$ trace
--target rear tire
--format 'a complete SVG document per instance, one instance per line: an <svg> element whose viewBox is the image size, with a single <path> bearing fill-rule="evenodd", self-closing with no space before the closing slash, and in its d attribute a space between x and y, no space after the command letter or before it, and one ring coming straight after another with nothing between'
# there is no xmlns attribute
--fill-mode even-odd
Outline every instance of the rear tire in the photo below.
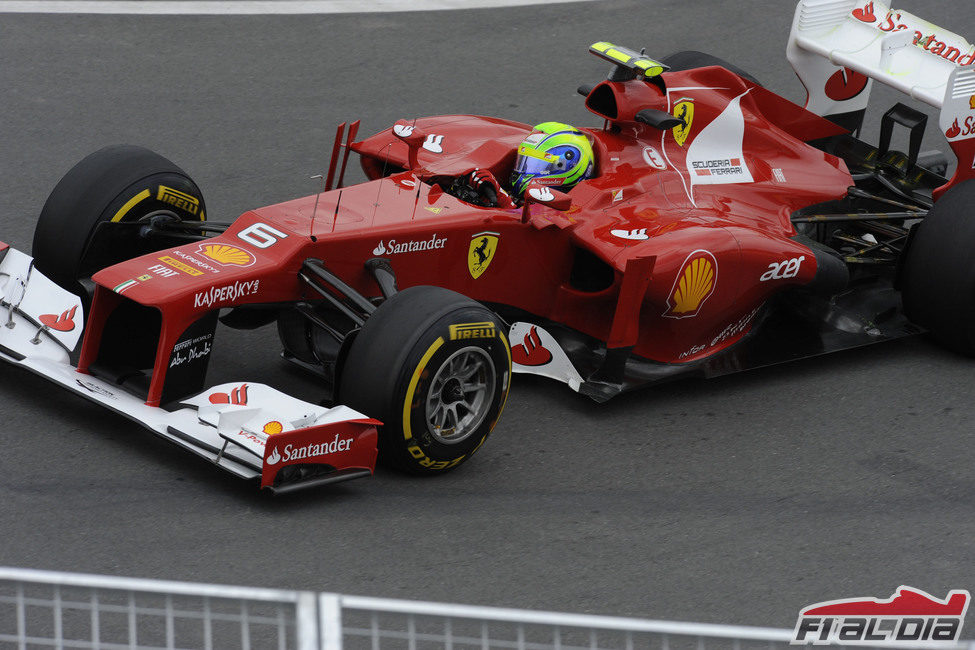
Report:
<svg viewBox="0 0 975 650"><path fill-rule="evenodd" d="M751 74L736 66L710 54L697 51L680 51L663 58L661 62L674 71L684 71L702 67L717 66L722 67L762 87L761 82Z"/></svg>
<svg viewBox="0 0 975 650"><path fill-rule="evenodd" d="M93 235L99 224L109 221L139 221L154 213L168 212L183 220L205 220L205 205L199 188L179 167L159 154L138 146L117 145L104 148L86 157L65 174L48 197L35 228L32 251L36 267L48 277L69 290L80 290L79 280L87 278L100 269L136 256L183 243L159 238L151 245L134 231L131 240L120 245L114 241L110 251L100 251L98 255L89 255ZM175 197L174 201L163 201L163 197Z"/></svg>
<svg viewBox="0 0 975 650"><path fill-rule="evenodd" d="M490 310L464 296L442 288L423 286L403 290L382 303L358 333L342 365L338 390L338 401L384 422L379 429L379 460L385 464L415 474L440 474L465 462L483 443L501 415L510 385L510 350L501 321Z"/></svg>
<svg viewBox="0 0 975 650"><path fill-rule="evenodd" d="M914 322L928 329L933 338L949 349L968 356L975 356L975 259L971 256L975 242L975 181L969 180L951 189L934 206L927 216L916 228L902 264L901 282L905 313Z"/></svg>

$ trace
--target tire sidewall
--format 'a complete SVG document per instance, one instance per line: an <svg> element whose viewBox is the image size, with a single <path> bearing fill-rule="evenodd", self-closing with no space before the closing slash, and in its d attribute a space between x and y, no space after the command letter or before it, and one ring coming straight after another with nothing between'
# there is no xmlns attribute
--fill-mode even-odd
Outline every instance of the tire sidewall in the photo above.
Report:
<svg viewBox="0 0 975 650"><path fill-rule="evenodd" d="M94 260L87 259L93 236L100 224L112 221L128 222L139 221L151 213L166 210L185 220L204 220L206 208L199 188L182 170L164 157L141 147L123 145L105 148L87 157L76 165L59 181L43 207L35 229L32 253L38 268L46 275L66 288L75 288L78 281L107 266L155 249L167 248L179 242L158 238L151 247L141 238L132 242L132 246L117 246L108 259L93 265Z"/></svg>
<svg viewBox="0 0 975 650"><path fill-rule="evenodd" d="M971 212L975 199L975 181L969 180L954 187L943 195L916 229L904 258L901 281L905 312L912 321L928 329L933 337L946 347L963 354L975 357L975 330L970 326L975 318L975 264L971 252L975 239L975 221Z"/></svg>
<svg viewBox="0 0 975 650"><path fill-rule="evenodd" d="M453 312L441 318L424 332L408 354L398 376L394 404L399 406L384 427L390 448L382 451L399 452L401 460L416 466L417 470L442 471L456 467L479 449L493 429L501 414L507 397L511 374L510 348L501 325L491 312L484 308L474 307ZM472 347L484 351L492 362L494 375L493 393L485 416L476 429L460 441L450 444L437 440L431 433L427 422L426 403L432 382L447 360L456 352ZM458 338L457 332L469 331L464 326L480 325L482 330L490 330L490 336L480 335L474 338ZM402 440L393 444L392 436L401 436Z"/></svg>
<svg viewBox="0 0 975 650"><path fill-rule="evenodd" d="M502 413L511 381L510 349L502 321L490 310L465 296L440 287L418 286L402 290L382 303L359 331L339 364L338 401L384 423L379 429L379 459L385 465L416 474L435 474L450 470L464 462L481 446ZM494 364L496 387L485 419L470 436L454 444L443 444L426 435L425 400L431 382L446 359L455 352L471 344L484 349ZM488 324L493 330L493 337L452 338L451 325Z"/></svg>

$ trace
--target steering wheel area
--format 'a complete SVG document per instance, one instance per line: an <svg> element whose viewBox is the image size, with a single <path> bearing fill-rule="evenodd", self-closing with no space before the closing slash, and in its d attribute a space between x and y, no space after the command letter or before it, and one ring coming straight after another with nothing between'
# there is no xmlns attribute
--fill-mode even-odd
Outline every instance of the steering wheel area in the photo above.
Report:
<svg viewBox="0 0 975 650"><path fill-rule="evenodd" d="M466 175L454 178L449 186L444 188L446 192L464 202L481 207L495 207L498 203L498 198L495 189L486 183L479 189L471 185L471 177Z"/></svg>

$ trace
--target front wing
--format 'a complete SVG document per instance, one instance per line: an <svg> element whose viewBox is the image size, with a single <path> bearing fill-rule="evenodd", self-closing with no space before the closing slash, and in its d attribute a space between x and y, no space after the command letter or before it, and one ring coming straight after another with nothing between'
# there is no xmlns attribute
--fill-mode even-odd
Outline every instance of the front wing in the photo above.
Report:
<svg viewBox="0 0 975 650"><path fill-rule="evenodd" d="M32 371L77 394L141 424L149 430L244 479L260 479L260 485L278 493L368 475L374 471L377 453L377 422L345 406L327 408L299 400L260 383L234 382L212 387L168 409L150 406L116 385L92 375L80 373L71 363L71 353L77 346L84 328L84 310L79 298L54 283L33 267L32 258L0 242L0 359Z"/></svg>

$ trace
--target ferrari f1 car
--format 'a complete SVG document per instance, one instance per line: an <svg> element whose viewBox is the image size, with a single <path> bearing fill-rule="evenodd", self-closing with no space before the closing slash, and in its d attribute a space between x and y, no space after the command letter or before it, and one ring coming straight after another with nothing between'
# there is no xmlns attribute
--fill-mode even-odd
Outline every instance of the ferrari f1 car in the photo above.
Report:
<svg viewBox="0 0 975 650"><path fill-rule="evenodd" d="M595 174L566 192L533 182L515 208L486 207L475 189L457 182L476 167L507 179L529 125L467 114L405 120L359 141L358 122L339 128L321 193L246 212L229 225L207 221L202 193L181 169L153 152L133 146L108 147L80 161L56 186L38 218L32 257L2 245L0 356L131 418L241 477L261 477L261 485L279 491L370 474L377 459L416 473L442 473L466 461L482 445L503 411L513 372L548 376L599 402L636 387L693 375L708 377L926 332L957 352L975 354L975 271L970 256L975 224L968 211L975 200L975 48L963 38L878 1L802 0L797 8L787 55L809 95L804 108L775 95L743 70L705 54L686 51L660 60L603 41L589 49L612 64L608 79L578 89L603 126L584 130L595 151ZM239 382L207 387L206 374L218 322L234 329L276 324L286 359L312 372L321 383L326 406L299 401L263 384ZM885 113L877 146L857 139L874 82L880 81L940 110L940 126L959 162L949 181L945 155L920 153L926 115L900 103ZM346 163L356 153L368 181L343 188ZM908 129L909 151L890 147L895 126Z"/></svg>

